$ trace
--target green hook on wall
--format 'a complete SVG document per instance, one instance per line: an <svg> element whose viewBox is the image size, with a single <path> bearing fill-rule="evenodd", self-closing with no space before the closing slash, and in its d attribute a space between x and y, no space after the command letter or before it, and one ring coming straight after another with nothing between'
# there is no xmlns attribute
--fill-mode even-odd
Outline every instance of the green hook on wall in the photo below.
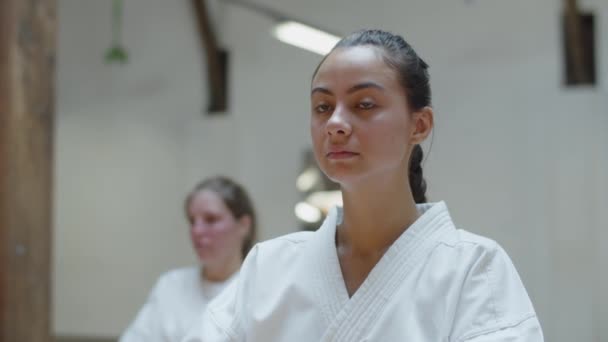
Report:
<svg viewBox="0 0 608 342"><path fill-rule="evenodd" d="M107 51L105 55L105 59L106 63L118 63L123 64L127 63L128 59L128 54L125 48L122 43L122 27L123 7L124 3L123 0L113 0L112 17L112 43L110 47Z"/></svg>

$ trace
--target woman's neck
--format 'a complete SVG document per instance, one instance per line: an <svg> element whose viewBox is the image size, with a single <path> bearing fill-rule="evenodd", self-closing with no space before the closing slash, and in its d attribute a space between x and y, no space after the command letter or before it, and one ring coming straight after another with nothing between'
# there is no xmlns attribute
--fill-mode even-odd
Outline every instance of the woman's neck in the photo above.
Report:
<svg viewBox="0 0 608 342"><path fill-rule="evenodd" d="M238 271L240 267L242 262L242 258L239 253L238 255L232 256L226 260L218 262L209 262L205 263L202 269L202 277L206 280L212 282L222 282L226 280L231 277L234 273Z"/></svg>
<svg viewBox="0 0 608 342"><path fill-rule="evenodd" d="M401 177L395 181L387 178L372 184L359 184L355 186L342 189L343 201L343 220L337 231L337 243L339 248L346 248L352 253L361 255L383 253L419 216L409 185L407 178Z"/></svg>

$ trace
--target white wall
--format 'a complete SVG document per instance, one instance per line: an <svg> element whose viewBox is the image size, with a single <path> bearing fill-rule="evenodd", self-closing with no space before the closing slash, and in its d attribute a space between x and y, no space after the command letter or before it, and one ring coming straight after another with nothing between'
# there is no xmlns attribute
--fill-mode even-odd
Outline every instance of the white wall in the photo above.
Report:
<svg viewBox="0 0 608 342"><path fill-rule="evenodd" d="M222 43L231 51L231 107L228 117L210 118L200 114L206 105L203 62L188 2L127 0L125 40L132 56L126 67L106 67L100 58L109 42L109 2L60 0L60 17L55 234L55 331L64 334L117 335L131 319L158 274L169 268L193 262L180 209L183 195L199 178L221 172L238 178L249 188L260 215L262 239L298 229L292 211L298 196L293 185L308 141L308 91L310 76L320 57L279 43L268 34L272 24L268 19L233 5L214 6ZM561 84L561 52L558 1L383 1L257 0L276 9L342 33L362 27L379 26L404 34L431 66L437 126L426 169L432 199L447 199L456 222L464 228L497 239L513 257L535 304L549 341L601 341L606 335L608 272L603 272L608 255L600 241L606 241L608 221L602 214L608 203L608 89L607 3L597 0L583 3L597 12L599 83L595 88L566 89Z"/></svg>
<svg viewBox="0 0 608 342"><path fill-rule="evenodd" d="M110 336L118 334L132 318L160 273L170 268L195 262L187 237L187 227L182 216L182 199L192 184L188 181L189 169L185 166L188 159L214 150L210 143L201 144L196 152L190 149L193 132L187 123L201 118L201 109L205 101L202 86L204 79L196 33L185 3L159 1L126 1L125 41L130 54L130 63L125 66L111 66L104 64L103 56L110 43L110 1L59 1L58 93L56 139L54 284L54 329L57 334ZM209 133L214 125L227 128L227 120L205 124L200 134ZM229 142L225 147L228 151L234 148ZM221 169L208 167L209 172Z"/></svg>

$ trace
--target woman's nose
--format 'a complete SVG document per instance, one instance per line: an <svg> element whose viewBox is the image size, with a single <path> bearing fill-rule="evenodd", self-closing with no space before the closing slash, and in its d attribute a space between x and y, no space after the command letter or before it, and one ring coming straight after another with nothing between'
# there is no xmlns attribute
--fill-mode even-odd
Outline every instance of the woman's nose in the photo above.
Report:
<svg viewBox="0 0 608 342"><path fill-rule="evenodd" d="M352 127L348 121L348 113L342 106L338 106L333 112L326 125L327 132L330 136L335 137L345 137L350 135L352 131Z"/></svg>
<svg viewBox="0 0 608 342"><path fill-rule="evenodd" d="M196 233L200 233L205 231L207 229L207 225L203 222L199 221L195 221L191 226L192 231Z"/></svg>

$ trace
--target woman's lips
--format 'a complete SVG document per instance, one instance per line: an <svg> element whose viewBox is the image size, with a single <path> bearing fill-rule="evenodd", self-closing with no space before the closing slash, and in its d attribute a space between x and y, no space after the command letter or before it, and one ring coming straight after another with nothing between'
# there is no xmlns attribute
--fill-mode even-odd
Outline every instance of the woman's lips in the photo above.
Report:
<svg viewBox="0 0 608 342"><path fill-rule="evenodd" d="M347 151L333 151L335 152L330 152L326 155L328 159L346 159L354 157L358 155L358 153Z"/></svg>
<svg viewBox="0 0 608 342"><path fill-rule="evenodd" d="M209 237L204 237L196 239L195 244L197 247L202 248L207 247L213 244L213 239Z"/></svg>

